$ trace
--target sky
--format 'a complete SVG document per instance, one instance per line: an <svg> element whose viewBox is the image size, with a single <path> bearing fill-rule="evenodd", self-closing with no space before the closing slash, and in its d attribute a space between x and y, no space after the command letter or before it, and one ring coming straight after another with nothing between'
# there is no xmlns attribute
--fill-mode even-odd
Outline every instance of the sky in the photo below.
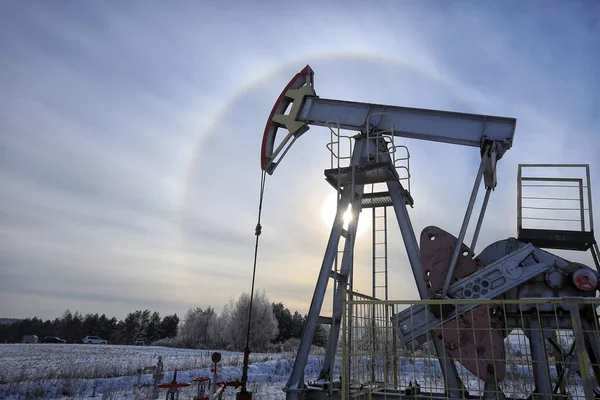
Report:
<svg viewBox="0 0 600 400"><path fill-rule="evenodd" d="M593 1L353 1L338 2L224 1L106 1L100 2L0 2L0 316L55 318L66 309L124 317L130 311L148 308L164 314L183 314L188 308L212 306L218 311L231 299L250 291L260 179L260 146L265 123L276 98L292 76L308 64L314 69L316 94L326 98L514 117L518 122L513 146L498 163L498 186L492 194L476 253L495 241L516 235L516 176L518 163L590 163L594 201L600 208L600 138L597 132L600 121L600 3ZM324 181L323 170L330 167L327 129L314 127L299 139L266 184L256 281L257 288L293 310L307 312L332 223L322 214L335 191ZM457 236L480 160L477 149L400 138L410 149L411 192L416 204L410 212L417 239L422 229L433 224ZM391 299L418 299L417 292L396 223L389 219L389 281ZM370 210L361 213L356 249L354 290L371 293ZM589 253L568 256L591 265Z"/></svg>

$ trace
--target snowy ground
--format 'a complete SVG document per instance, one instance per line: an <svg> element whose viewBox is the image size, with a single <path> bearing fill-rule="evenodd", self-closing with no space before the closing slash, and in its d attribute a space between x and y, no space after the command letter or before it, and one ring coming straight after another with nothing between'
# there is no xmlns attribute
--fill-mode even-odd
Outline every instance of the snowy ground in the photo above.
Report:
<svg viewBox="0 0 600 400"><path fill-rule="evenodd" d="M191 382L194 377L211 375L211 355L213 351L203 350L173 349L163 347L139 346L49 344L0 344L0 400L33 399L104 399L151 399L152 379L150 373L141 376L141 387L136 388L138 368L155 365L159 355L163 358L165 370L164 382L172 381L174 368L178 369L177 382ZM251 354L249 372L249 390L254 393L254 399L281 399L285 397L282 389L289 376L295 355L289 353L269 354ZM507 377L501 386L510 397L521 397L531 392L533 385L531 363L528 359L528 343L524 337L512 337L508 340ZM410 381L420 381L423 390L437 392L444 387L438 360L424 354L419 356L399 357L397 367L401 388L406 387ZM219 381L233 381L241 378L243 354L236 352L220 351L222 359L219 365ZM353 378L366 375L355 382L367 382L371 374L369 366L373 363L382 369L383 360L361 355L353 359L354 367ZM483 389L482 383L461 366L457 364L462 380L475 395ZM323 362L322 356L310 356L305 373L306 380L315 380ZM580 379L572 373L567 381L574 398L583 397ZM195 393L194 386L182 390L181 399L191 399ZM234 399L236 389L227 388L224 399ZM339 377L340 367L338 359L334 373ZM550 367L551 377L556 378L556 370Z"/></svg>
<svg viewBox="0 0 600 400"><path fill-rule="evenodd" d="M188 382L199 376L210 376L211 358L212 351L179 349L147 346L77 345L62 344L0 344L0 400L17 399L86 399L90 398L117 399L150 398L152 379L150 374L141 375L141 389L136 393L134 387L137 381L137 369L156 364L158 356L162 356L165 368L165 382L172 380L174 368L178 369L177 381ZM283 354L251 354L249 373L249 390L256 392L255 399L276 399L284 397L282 389L292 367L293 355ZM242 353L221 351L222 359L219 365L219 380L234 380L241 379ZM307 370L307 378L316 374L319 367L320 357L311 357ZM193 387L182 391L181 399L193 398ZM228 389L226 398L233 398L234 389Z"/></svg>

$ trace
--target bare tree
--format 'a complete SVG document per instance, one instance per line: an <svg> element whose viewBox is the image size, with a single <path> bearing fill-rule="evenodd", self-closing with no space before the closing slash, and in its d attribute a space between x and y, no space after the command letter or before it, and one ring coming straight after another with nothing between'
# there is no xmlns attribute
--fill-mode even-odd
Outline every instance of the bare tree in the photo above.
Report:
<svg viewBox="0 0 600 400"><path fill-rule="evenodd" d="M229 303L225 305L221 313L213 322L209 328L208 332L210 345L218 349L234 348L231 344L231 339L232 313L235 306L235 300L230 299Z"/></svg>
<svg viewBox="0 0 600 400"><path fill-rule="evenodd" d="M272 304L264 291L255 294L252 304L252 318L250 328L250 349L261 351L267 348L270 343L278 334L278 325L273 310ZM234 348L242 350L245 346L248 323L248 315L250 303L250 295L244 292L238 299L235 304L231 309L231 315L228 322L228 331L230 335L230 342Z"/></svg>
<svg viewBox="0 0 600 400"><path fill-rule="evenodd" d="M206 348L212 345L210 338L211 327L215 325L217 318L213 308L209 306L205 311L200 308L190 309L185 315L183 324L181 327L179 334L183 346L191 348Z"/></svg>

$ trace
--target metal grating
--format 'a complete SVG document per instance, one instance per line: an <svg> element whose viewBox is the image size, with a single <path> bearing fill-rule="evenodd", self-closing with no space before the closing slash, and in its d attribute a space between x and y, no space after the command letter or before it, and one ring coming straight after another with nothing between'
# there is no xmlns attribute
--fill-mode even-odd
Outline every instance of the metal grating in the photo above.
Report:
<svg viewBox="0 0 600 400"><path fill-rule="evenodd" d="M384 192L364 193L363 195L361 204L362 208L372 208L393 206L393 203L388 191ZM414 202L409 192L404 189L404 194L405 204L413 206Z"/></svg>
<svg viewBox="0 0 600 400"><path fill-rule="evenodd" d="M449 353L453 354L454 362L468 397L498 399L528 399L535 390L540 398L565 399L593 399L600 395L599 377L600 339L597 309L600 304L599 298L562 298L564 299L488 300L480 301L481 307L489 307L490 312L500 323L456 325L437 331ZM448 390L437 356L431 342L414 340L409 343L401 343L390 318L405 308L419 304L435 307L461 304L466 301L379 301L350 291L345 302L342 341L342 399L359 398L444 398ZM468 351L468 337L491 337L492 334L501 334L502 355L483 351L485 340L478 339L474 351ZM485 383L480 377L485 373L477 368L473 371L465 368L470 363L470 367L487 363L496 367Z"/></svg>
<svg viewBox="0 0 600 400"><path fill-rule="evenodd" d="M324 171L326 179L333 187L337 188L339 181L339 186L343 187L352 183L360 185L379 183L399 179L398 175L392 164L389 162L377 162L354 167L346 167L329 169Z"/></svg>

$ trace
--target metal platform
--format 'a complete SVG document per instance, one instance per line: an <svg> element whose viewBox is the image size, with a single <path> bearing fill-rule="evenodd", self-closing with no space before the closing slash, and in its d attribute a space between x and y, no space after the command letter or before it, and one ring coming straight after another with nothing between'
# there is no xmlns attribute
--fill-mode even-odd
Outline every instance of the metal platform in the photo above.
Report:
<svg viewBox="0 0 600 400"><path fill-rule="evenodd" d="M383 192L367 193L363 194L362 203L361 202L362 208L371 208L393 206L393 202L388 191ZM405 205L414 206L414 201L412 197L408 191L404 190Z"/></svg>
<svg viewBox="0 0 600 400"><path fill-rule="evenodd" d="M541 248L552 249L584 251L590 250L596 266L600 269L600 264L598 258L598 246L594 236L590 171L588 164L518 164L517 193L517 239Z"/></svg>
<svg viewBox="0 0 600 400"><path fill-rule="evenodd" d="M529 243L541 248L568 250L587 251L596 243L593 232L562 230L538 229L521 229L518 233L518 240Z"/></svg>
<svg viewBox="0 0 600 400"><path fill-rule="evenodd" d="M331 184L334 188L342 187L353 184L360 185L382 183L395 180L399 180L399 176L391 163L387 162L370 163L354 167L344 167L328 169L324 171L327 182Z"/></svg>

